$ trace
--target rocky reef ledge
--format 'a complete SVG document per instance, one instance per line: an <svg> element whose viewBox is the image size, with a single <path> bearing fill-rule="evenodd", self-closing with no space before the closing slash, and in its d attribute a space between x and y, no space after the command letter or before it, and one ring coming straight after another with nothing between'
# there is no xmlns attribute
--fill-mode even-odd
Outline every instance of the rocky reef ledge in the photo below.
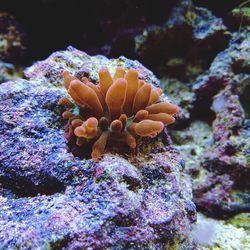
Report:
<svg viewBox="0 0 250 250"><path fill-rule="evenodd" d="M92 56L70 47L65 51L54 52L48 59L36 63L25 71L26 80L22 79L7 82L0 85L0 240L0 249L165 249L170 246L174 246L180 249L192 249L191 226L196 219L196 213L195 206L192 201L192 192L190 179L183 171L184 163L179 154L172 145L166 129L157 138L141 140L135 152L123 152L119 153L109 152L98 162L88 159L81 159L74 156L64 137L64 130L65 122L61 116L63 108L58 105L58 99L66 94L63 86L61 72L65 69L77 77L88 76L94 83L97 79L97 74L100 67L106 66L112 73L118 65L127 69L133 67L138 69L140 78L148 81L155 85L159 84L158 80L151 72L138 62L129 60L124 57L110 60L102 56Z"/></svg>

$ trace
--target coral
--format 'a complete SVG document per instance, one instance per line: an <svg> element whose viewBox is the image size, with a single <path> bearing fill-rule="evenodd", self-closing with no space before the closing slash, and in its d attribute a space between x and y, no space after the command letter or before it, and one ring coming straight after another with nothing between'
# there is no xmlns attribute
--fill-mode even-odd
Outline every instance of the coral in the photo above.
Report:
<svg viewBox="0 0 250 250"><path fill-rule="evenodd" d="M165 125L172 124L176 119L172 116L177 113L178 109L176 105L166 102L159 101L163 91L144 81L139 79L138 73L136 69L130 69L126 72L124 68L118 67L113 77L110 74L107 68L103 68L99 70L99 80L97 84L90 82L88 78L84 77L80 80L65 70L63 72L64 86L75 103L71 102L68 98L64 97L60 99L59 104L66 106L68 109L63 113L63 117L68 120L66 138L71 141L72 136L77 136L76 145L83 146L88 142L93 144L91 157L95 159L99 158L105 151L106 146L124 142L133 150L136 146L136 140L138 136L143 137L154 137L163 130Z"/></svg>

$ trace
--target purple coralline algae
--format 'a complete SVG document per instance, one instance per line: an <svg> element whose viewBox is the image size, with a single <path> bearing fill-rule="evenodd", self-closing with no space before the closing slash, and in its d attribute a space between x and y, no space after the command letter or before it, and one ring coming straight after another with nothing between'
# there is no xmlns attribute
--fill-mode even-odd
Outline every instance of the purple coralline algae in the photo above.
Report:
<svg viewBox="0 0 250 250"><path fill-rule="evenodd" d="M106 66L112 72L119 66L126 68L137 68L141 79L150 80L154 85L159 85L157 78L139 62L129 60L124 57L110 60L102 56L90 56L85 53L70 47L65 51L55 52L48 59L36 63L25 71L27 80L10 81L0 85L0 180L2 184L0 200L0 249L164 249L171 246L177 246L181 249L192 249L192 242L190 233L192 224L196 218L196 210L192 200L192 192L190 178L183 171L184 163L178 152L173 147L166 129L155 139L147 138L138 142L138 152L130 153L126 152L118 154L110 151L98 162L88 159L82 159L75 157L64 136L64 126L66 122L62 117L63 108L58 105L58 100L66 94L63 84L61 74L65 68L72 74L80 78L87 75L92 82L97 81L99 67Z"/></svg>
<svg viewBox="0 0 250 250"><path fill-rule="evenodd" d="M249 138L250 132L248 122L249 114L247 110L249 103L249 99L243 98L246 94L249 88L250 80L247 70L249 67L249 55L247 45L249 42L249 35L245 32L234 36L228 49L219 54L212 64L207 75L199 79L203 80L197 85L193 85L202 106L202 88L206 93L207 100L216 116L212 126L213 132L213 145L205 150L201 165L208 171L206 180L197 185L194 190L198 207L216 216L225 216L232 215L239 212L250 212L249 196L246 191L249 190L250 167L249 156L250 149ZM211 102L209 100L209 93L211 94L210 98Z"/></svg>
<svg viewBox="0 0 250 250"><path fill-rule="evenodd" d="M191 87L194 96L192 96L187 104L179 102L179 106L191 104L190 116L193 120L186 121L189 125L181 124L186 128L179 130L173 127L172 137L176 145L185 159L186 160L187 170L193 177L193 190L196 204L198 209L211 216L222 218L226 218L241 212L250 212L249 195L250 159L249 155L250 149L249 137L250 133L249 118L249 88L250 84L249 69L249 33L246 29L239 33L232 34L229 47L218 54L212 63L208 71L199 76Z"/></svg>

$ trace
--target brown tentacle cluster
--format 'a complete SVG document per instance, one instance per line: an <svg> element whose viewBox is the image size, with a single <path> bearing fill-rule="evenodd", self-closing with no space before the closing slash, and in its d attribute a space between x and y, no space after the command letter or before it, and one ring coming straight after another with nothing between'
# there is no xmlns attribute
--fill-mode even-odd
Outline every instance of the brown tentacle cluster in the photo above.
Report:
<svg viewBox="0 0 250 250"><path fill-rule="evenodd" d="M85 77L80 80L65 70L63 73L64 85L74 102L63 96L58 103L67 107L67 110L63 113L63 117L69 120L68 126L77 138L76 144L81 146L88 142L93 141L92 154L92 158L96 159L103 155L106 147L109 142L117 141L119 145L120 141L124 142L133 150L136 146L136 139L138 136L145 137L154 137L163 130L164 126L172 123L176 120L173 116L178 110L177 106L173 104L159 101L162 91L160 88L153 87L151 84L139 79L137 70L129 69L126 73L125 69L118 67L113 77L110 74L107 68L102 68L99 72L99 81L96 86Z"/></svg>

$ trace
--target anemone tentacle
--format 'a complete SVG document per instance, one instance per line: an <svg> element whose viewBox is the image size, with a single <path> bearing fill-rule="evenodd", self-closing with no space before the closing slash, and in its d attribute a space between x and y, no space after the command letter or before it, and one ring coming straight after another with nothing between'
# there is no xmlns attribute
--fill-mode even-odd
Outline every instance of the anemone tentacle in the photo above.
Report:
<svg viewBox="0 0 250 250"><path fill-rule="evenodd" d="M70 141L72 136L76 137L75 144L84 148L87 143L93 143L91 158L96 159L101 157L112 140L117 140L118 143L112 143L120 145L120 139L131 149L135 149L137 145L137 137L154 137L162 131L166 125L176 122L174 116L178 111L178 107L168 102L159 101L162 94L162 90L151 85L151 84L139 79L139 75L137 69L130 69L126 72L124 68L118 67L115 72L113 78L106 67L99 70L99 82L96 84L90 82L88 78L84 77L80 80L65 70L63 71L64 85L73 102L67 97L63 97L59 100L59 104L64 106L68 109L61 115L68 120L65 132L66 139ZM91 112L84 112L88 109Z"/></svg>

